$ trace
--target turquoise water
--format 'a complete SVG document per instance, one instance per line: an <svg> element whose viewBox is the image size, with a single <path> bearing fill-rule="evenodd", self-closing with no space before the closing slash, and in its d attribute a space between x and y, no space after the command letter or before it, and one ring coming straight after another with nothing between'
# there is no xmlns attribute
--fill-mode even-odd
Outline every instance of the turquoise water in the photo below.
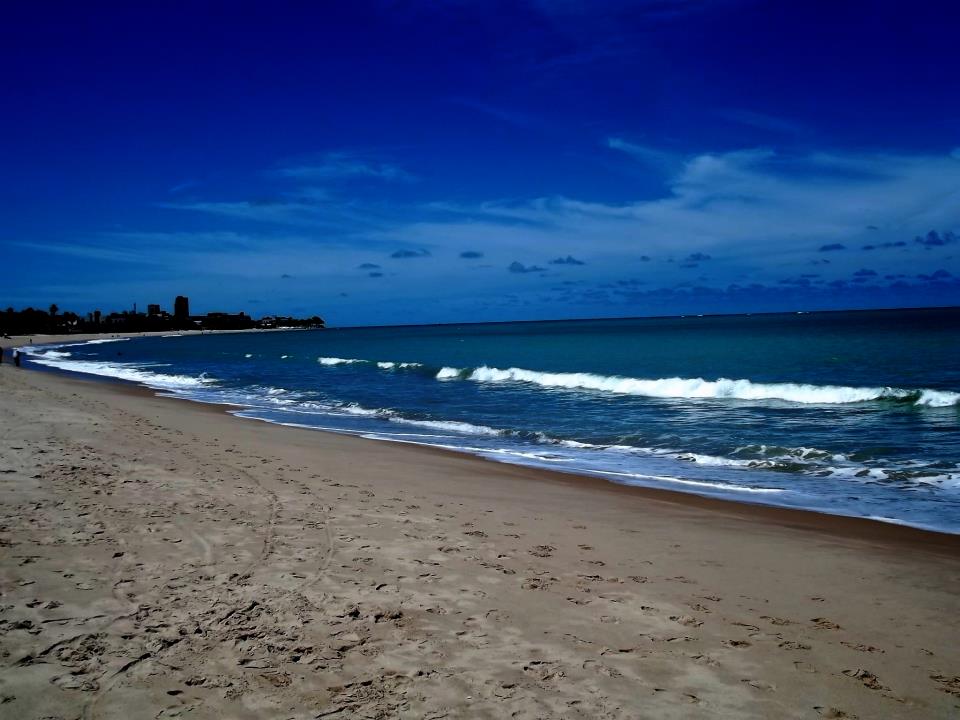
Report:
<svg viewBox="0 0 960 720"><path fill-rule="evenodd" d="M153 338L31 349L30 361L53 367L140 382L186 399L241 404L243 417L455 449L503 461L597 475L615 482L660 487L743 501L804 508L960 532L960 309L613 320L344 329Z"/></svg>

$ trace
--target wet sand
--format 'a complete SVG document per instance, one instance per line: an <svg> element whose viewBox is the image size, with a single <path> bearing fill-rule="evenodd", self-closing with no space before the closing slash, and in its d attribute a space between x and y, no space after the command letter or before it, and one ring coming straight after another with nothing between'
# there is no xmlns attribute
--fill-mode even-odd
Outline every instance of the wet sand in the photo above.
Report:
<svg viewBox="0 0 960 720"><path fill-rule="evenodd" d="M232 417L222 408L157 397L139 388L11 367L4 361L0 373L0 718L503 718L795 718L956 717L960 707L960 538L881 523L730 503L511 466L435 450L278 426Z"/></svg>

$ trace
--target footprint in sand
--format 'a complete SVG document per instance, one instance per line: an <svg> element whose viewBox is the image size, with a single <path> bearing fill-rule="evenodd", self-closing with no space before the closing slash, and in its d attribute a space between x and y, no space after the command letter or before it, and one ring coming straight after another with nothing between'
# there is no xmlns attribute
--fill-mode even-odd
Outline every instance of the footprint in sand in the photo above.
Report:
<svg viewBox="0 0 960 720"><path fill-rule="evenodd" d="M537 545L529 551L531 555L542 558L551 557L556 548L552 546L548 545Z"/></svg>
<svg viewBox="0 0 960 720"><path fill-rule="evenodd" d="M930 678L941 685L940 690L956 697L960 699L960 676L931 675Z"/></svg>
<svg viewBox="0 0 960 720"><path fill-rule="evenodd" d="M825 618L814 618L810 620L815 624L818 629L837 630L841 629L841 626Z"/></svg>
<svg viewBox="0 0 960 720"><path fill-rule="evenodd" d="M765 615L760 618L769 621L772 625L779 626L784 626L793 624L792 621L786 619L770 616L765 616Z"/></svg>
<svg viewBox="0 0 960 720"><path fill-rule="evenodd" d="M860 643L856 644L844 641L841 641L841 645L861 652L876 653L885 653L885 651L876 647Z"/></svg>
<svg viewBox="0 0 960 720"><path fill-rule="evenodd" d="M875 674L867 670L858 668L854 669L843 670L842 674L861 681L864 686L872 690L885 690L889 689L881 683Z"/></svg>
<svg viewBox="0 0 960 720"><path fill-rule="evenodd" d="M830 720L858 720L858 716L833 707L826 708L821 706L815 706L814 709L821 717Z"/></svg>

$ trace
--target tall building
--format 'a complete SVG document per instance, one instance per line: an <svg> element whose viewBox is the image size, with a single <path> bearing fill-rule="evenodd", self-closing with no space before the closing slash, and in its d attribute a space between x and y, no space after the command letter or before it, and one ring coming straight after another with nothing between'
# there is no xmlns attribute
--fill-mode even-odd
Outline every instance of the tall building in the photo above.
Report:
<svg viewBox="0 0 960 720"><path fill-rule="evenodd" d="M148 304L148 308L147 313L148 317L152 317L159 316L161 311L159 304Z"/></svg>
<svg viewBox="0 0 960 720"><path fill-rule="evenodd" d="M179 321L183 321L185 322L189 320L189 301L187 297L183 296L176 296L174 304L174 317Z"/></svg>

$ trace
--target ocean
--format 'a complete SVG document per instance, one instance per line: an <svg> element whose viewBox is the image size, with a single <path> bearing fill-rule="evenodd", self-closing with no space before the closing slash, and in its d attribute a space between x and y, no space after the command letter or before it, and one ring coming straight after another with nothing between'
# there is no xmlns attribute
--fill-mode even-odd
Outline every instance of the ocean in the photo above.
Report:
<svg viewBox="0 0 960 720"><path fill-rule="evenodd" d="M960 526L960 309L913 310L385 327L110 339L24 348L28 361L52 368L137 382L182 399L241 406L236 415L274 423L450 449L506 462L603 477L612 482L669 489L713 497L875 519L956 533Z"/></svg>

